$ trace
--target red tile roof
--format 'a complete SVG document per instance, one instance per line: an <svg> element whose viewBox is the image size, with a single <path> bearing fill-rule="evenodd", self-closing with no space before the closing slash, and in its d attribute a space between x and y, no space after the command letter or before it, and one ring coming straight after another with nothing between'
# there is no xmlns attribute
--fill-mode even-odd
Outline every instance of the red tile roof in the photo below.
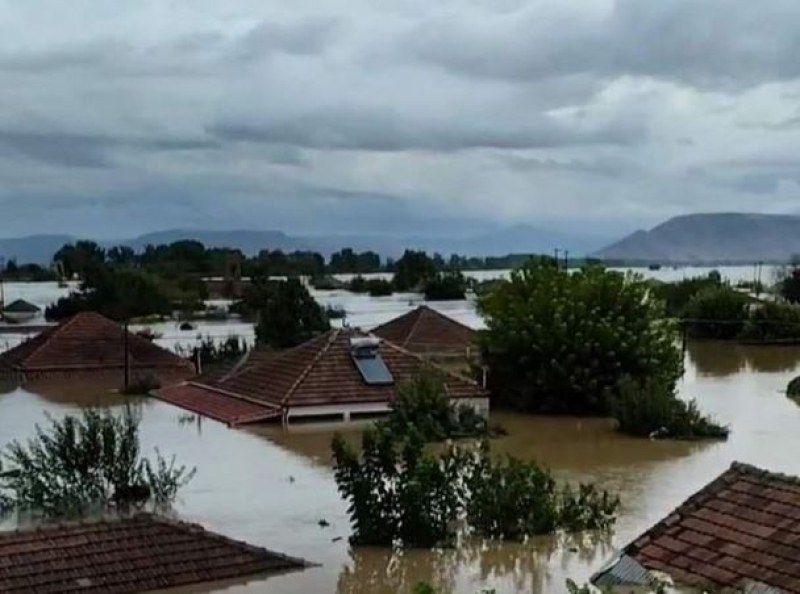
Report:
<svg viewBox="0 0 800 594"><path fill-rule="evenodd" d="M211 387L188 382L170 386L155 391L151 394L161 400L185 409L231 425L238 425L263 421L280 417L282 408L264 403L257 404L240 397L220 392Z"/></svg>
<svg viewBox="0 0 800 594"><path fill-rule="evenodd" d="M391 401L396 385L413 379L428 363L418 356L385 340L381 341L378 351L394 379L394 385L369 385L363 379L351 358L349 338L366 335L359 330L350 328L334 329L295 348L245 367L213 385L228 392L242 395L255 400L283 406L298 406L341 403ZM443 371L446 392L451 398L472 397L486 397L486 393L474 382L461 376Z"/></svg>
<svg viewBox="0 0 800 594"><path fill-rule="evenodd" d="M476 337L475 331L467 326L423 304L415 309L373 329L371 333L415 353L459 351L464 352L475 345Z"/></svg>
<svg viewBox="0 0 800 594"><path fill-rule="evenodd" d="M0 592L11 594L92 593L120 594L155 590L222 580L241 579L305 566L304 562L207 531L199 526L147 514L141 514L131 518L63 524L22 531L0 532Z"/></svg>
<svg viewBox="0 0 800 594"><path fill-rule="evenodd" d="M189 382L161 389L153 393L155 397L198 413L232 424L255 422L275 417L288 408L317 405L386 402L393 400L396 386L417 376L429 363L420 357L383 339L377 350L394 378L394 385L370 385L364 381L351 356L350 338L367 335L358 329L341 328L332 330L288 351L264 354L255 351L220 378L215 374L198 377ZM472 380L433 366L443 375L445 390L450 398L487 398L488 394Z"/></svg>
<svg viewBox="0 0 800 594"><path fill-rule="evenodd" d="M124 364L124 327L94 312L81 312L0 355L0 370L29 372L63 370L89 370L123 368ZM129 332L128 344L131 368L180 368L191 369L191 363L141 337Z"/></svg>
<svg viewBox="0 0 800 594"><path fill-rule="evenodd" d="M764 584L788 593L800 593L800 479L735 462L729 470L691 497L666 518L623 550L626 554L648 569L667 573L679 584L690 586L740 587L749 582Z"/></svg>

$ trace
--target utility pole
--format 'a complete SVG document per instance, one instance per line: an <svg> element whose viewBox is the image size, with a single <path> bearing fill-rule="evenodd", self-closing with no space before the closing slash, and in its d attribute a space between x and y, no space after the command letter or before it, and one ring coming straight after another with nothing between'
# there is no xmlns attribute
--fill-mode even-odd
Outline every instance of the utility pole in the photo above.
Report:
<svg viewBox="0 0 800 594"><path fill-rule="evenodd" d="M569 267L569 250L564 249L564 266L566 271L568 271Z"/></svg>
<svg viewBox="0 0 800 594"><path fill-rule="evenodd" d="M554 260L557 268L560 268L560 264L559 255L560 250L558 248L554 248Z"/></svg>
<svg viewBox="0 0 800 594"><path fill-rule="evenodd" d="M124 387L126 391L129 386L129 381L130 379L129 374L129 336L128 327L129 321L126 316L123 328L124 328L124 340L123 338L124 346Z"/></svg>

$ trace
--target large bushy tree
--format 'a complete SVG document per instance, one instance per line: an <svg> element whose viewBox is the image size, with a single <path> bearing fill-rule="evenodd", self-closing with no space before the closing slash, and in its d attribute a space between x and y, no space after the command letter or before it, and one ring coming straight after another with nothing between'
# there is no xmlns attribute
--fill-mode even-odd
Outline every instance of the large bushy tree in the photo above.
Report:
<svg viewBox="0 0 800 594"><path fill-rule="evenodd" d="M639 277L592 267L570 273L556 267L550 260L532 261L512 273L509 280L502 282L479 302L479 309L486 321L486 328L479 336L484 363L488 366L489 387L496 402L524 411L560 414L603 415L610 413L611 403L625 381L644 381L650 378L659 378L673 386L681 372L681 361L673 327L665 320L663 303L651 295L648 284Z"/></svg>
<svg viewBox="0 0 800 594"><path fill-rule="evenodd" d="M287 348L295 346L317 335L330 329L330 324L323 308L316 302L307 289L299 280L291 278L285 281L262 281L253 286L247 297L248 306L258 313L258 322L256 328L256 338L260 345L273 348Z"/></svg>
<svg viewBox="0 0 800 594"><path fill-rule="evenodd" d="M181 292L177 287L173 293L166 284L157 277L141 270L128 267L109 267L102 265L86 269L80 289L61 299L47 308L45 314L47 319L57 321L81 311L95 311L112 319L120 320L149 315L166 315L171 313L173 306L180 298Z"/></svg>

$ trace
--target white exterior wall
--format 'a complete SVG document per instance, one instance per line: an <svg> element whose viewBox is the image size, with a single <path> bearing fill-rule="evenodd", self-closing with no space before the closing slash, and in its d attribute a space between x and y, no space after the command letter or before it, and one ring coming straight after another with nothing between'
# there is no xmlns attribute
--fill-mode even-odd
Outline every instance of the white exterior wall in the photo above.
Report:
<svg viewBox="0 0 800 594"><path fill-rule="evenodd" d="M295 418L329 417L335 415L341 415L343 421L349 421L352 414L388 414L390 410L389 402L374 402L372 403L352 403L310 406L292 407L288 409L286 420L290 423ZM459 398L450 400L455 405L469 405L478 413L488 418L489 412L489 398Z"/></svg>

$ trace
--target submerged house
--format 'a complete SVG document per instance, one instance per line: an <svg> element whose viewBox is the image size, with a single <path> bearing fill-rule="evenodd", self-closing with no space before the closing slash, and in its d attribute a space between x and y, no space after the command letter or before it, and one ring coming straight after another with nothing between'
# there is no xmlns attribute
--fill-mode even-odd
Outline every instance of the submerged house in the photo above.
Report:
<svg viewBox="0 0 800 594"><path fill-rule="evenodd" d="M86 379L109 379L118 387L122 382L126 361L131 375L151 373L165 383L178 381L194 375L194 367L190 362L134 333L126 332L122 326L94 312L81 312L0 354L0 377L16 380L20 384L39 379L72 377Z"/></svg>
<svg viewBox="0 0 800 594"><path fill-rule="evenodd" d="M472 358L476 351L477 336L475 330L449 317L426 305L422 305L373 329L373 334L414 353L436 360L450 360L459 359L466 361Z"/></svg>
<svg viewBox="0 0 800 594"><path fill-rule="evenodd" d="M140 514L126 518L62 523L25 530L0 532L0 592L11 594L24 594L110 592L120 594L190 587L192 592L210 591L221 582L227 586L306 567L307 562L227 538L205 530L200 526L149 514Z"/></svg>
<svg viewBox="0 0 800 594"><path fill-rule="evenodd" d="M727 471L691 497L664 519L623 549L617 558L592 577L592 582L599 587L623 588L652 585L658 575L667 576L679 587L689 587L717 592L744 592L750 594L800 594L800 478L770 472L735 462Z"/></svg>
<svg viewBox="0 0 800 594"><path fill-rule="evenodd" d="M338 328L330 331L292 349L272 354L252 352L225 374L208 377L200 377L155 391L153 396L175 405L233 425L275 420L286 422L302 420L347 420L384 415L389 411L397 386L414 378L429 364L422 358L390 342L354 328ZM446 392L453 401L471 406L483 414L488 413L488 394L475 382L463 376L440 369Z"/></svg>
<svg viewBox="0 0 800 594"><path fill-rule="evenodd" d="M0 318L12 323L21 323L29 321L35 318L41 310L36 305L21 299L17 299L0 310Z"/></svg>

